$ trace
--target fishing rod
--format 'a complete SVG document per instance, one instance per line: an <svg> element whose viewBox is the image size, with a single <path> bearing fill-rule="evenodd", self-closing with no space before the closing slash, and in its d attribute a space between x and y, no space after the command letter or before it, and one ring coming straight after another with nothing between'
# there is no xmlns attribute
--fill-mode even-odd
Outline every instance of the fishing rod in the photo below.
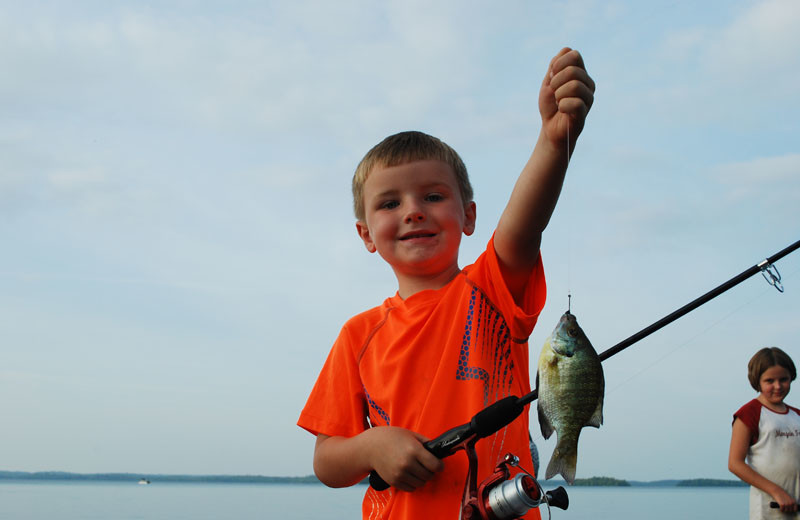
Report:
<svg viewBox="0 0 800 520"><path fill-rule="evenodd" d="M746 270L694 300L636 333L612 347L599 354L599 360L603 361L618 353L716 297L756 274L760 271L770 284L776 287L779 292L783 292L780 275L774 267L775 262L800 248L800 239L787 247ZM535 389L530 393L518 399L518 404L524 405L529 403L538 398L538 389Z"/></svg>
<svg viewBox="0 0 800 520"><path fill-rule="evenodd" d="M510 395L481 410L467 423L448 430L434 439L425 443L424 447L439 458L447 457L462 449L471 448L477 440L491 435L512 422L523 412L524 406L538 398L538 387L531 392L521 397ZM603 352L599 356L601 362L618 353L742 282L759 272L779 291L783 293L783 287L780 283L780 275L772 264L800 247L800 240L787 247L746 270L703 295ZM378 491L389 487L374 470L370 475L370 484Z"/></svg>

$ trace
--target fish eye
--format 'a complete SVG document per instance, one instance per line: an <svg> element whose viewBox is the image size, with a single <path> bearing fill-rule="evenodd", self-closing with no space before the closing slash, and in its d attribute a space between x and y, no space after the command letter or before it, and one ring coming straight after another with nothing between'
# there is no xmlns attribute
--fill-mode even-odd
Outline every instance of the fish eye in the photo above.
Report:
<svg viewBox="0 0 800 520"><path fill-rule="evenodd" d="M573 327L569 327L567 331L568 335L572 337L576 337L577 335L577 329Z"/></svg>

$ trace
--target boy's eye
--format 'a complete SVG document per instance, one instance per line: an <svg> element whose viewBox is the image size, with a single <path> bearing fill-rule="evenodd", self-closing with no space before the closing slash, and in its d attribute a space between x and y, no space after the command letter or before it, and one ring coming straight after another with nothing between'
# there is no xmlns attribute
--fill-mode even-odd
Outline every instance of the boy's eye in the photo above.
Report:
<svg viewBox="0 0 800 520"><path fill-rule="evenodd" d="M380 209L391 209L395 208L399 205L398 201L394 200L389 200L381 203L379 206Z"/></svg>
<svg viewBox="0 0 800 520"><path fill-rule="evenodd" d="M440 201L444 199L443 195L439 193L432 193L427 195L426 195L425 199L426 201L435 202Z"/></svg>

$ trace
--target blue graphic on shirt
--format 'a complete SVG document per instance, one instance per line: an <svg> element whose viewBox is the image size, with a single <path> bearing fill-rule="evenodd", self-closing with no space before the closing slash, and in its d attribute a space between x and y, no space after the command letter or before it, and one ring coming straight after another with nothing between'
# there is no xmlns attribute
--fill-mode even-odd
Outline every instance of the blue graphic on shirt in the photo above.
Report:
<svg viewBox="0 0 800 520"><path fill-rule="evenodd" d="M362 385L368 405L379 417L385 421L385 425L390 425L390 418L388 414L371 398L365 387Z"/></svg>
<svg viewBox="0 0 800 520"><path fill-rule="evenodd" d="M494 394L493 402L509 394L513 378L513 362L510 358L511 340L506 322L503 317L491 304L477 287L473 287L471 293L456 375L456 380L482 380L484 385L484 405L490 404L490 397ZM477 361L482 357L491 357L492 373L474 363L470 364L470 356L478 356Z"/></svg>

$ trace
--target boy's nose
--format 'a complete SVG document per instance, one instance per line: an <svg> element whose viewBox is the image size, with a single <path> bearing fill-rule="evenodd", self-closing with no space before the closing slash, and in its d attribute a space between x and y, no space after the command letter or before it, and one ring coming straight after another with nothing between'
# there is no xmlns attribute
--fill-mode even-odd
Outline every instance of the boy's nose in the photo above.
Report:
<svg viewBox="0 0 800 520"><path fill-rule="evenodd" d="M425 220L425 215L418 205L414 204L409 206L404 219L406 223L421 222Z"/></svg>
<svg viewBox="0 0 800 520"><path fill-rule="evenodd" d="M418 211L413 211L415 212L410 212L406 215L405 222L408 223L417 222L421 222L425 220L425 217L423 213Z"/></svg>

